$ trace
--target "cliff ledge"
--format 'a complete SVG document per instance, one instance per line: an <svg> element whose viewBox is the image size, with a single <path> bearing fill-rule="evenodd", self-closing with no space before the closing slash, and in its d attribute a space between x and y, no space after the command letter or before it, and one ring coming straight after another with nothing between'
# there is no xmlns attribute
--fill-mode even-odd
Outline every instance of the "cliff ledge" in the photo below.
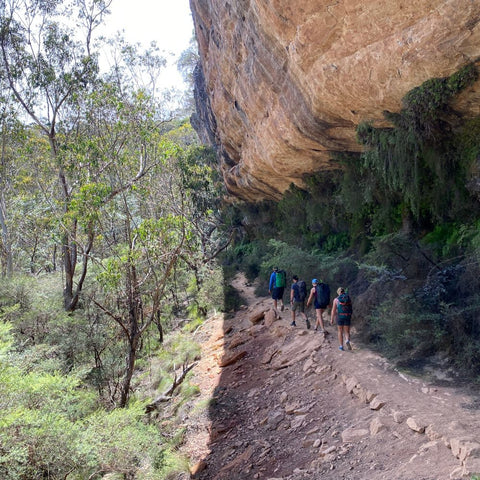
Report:
<svg viewBox="0 0 480 480"><path fill-rule="evenodd" d="M400 111L402 97L410 90L430 78L449 76L463 66L480 58L480 2L469 0L342 0L336 1L312 0L190 0L201 59L196 72L196 92L197 112L191 121L203 139L216 147L220 155L222 172L228 189L234 195L247 200L276 199L293 183L302 186L302 177L307 173L335 167L331 159L332 151L359 151L354 130L360 122L369 121L378 126L384 124L383 110ZM480 81L455 100L454 108L463 116L480 115Z"/></svg>

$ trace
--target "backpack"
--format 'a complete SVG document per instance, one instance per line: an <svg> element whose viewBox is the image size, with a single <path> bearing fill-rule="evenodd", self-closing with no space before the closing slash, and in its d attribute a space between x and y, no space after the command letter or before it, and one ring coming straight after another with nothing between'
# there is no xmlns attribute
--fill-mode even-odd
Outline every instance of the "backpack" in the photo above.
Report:
<svg viewBox="0 0 480 480"><path fill-rule="evenodd" d="M279 288L280 287L285 287L286 285L286 272L283 270L278 270L280 271L276 272L275 281L275 287Z"/></svg>
<svg viewBox="0 0 480 480"><path fill-rule="evenodd" d="M348 294L349 293L343 293L338 297L338 301L337 308L339 318L345 319L349 319L351 317L352 313L352 305L351 300Z"/></svg>
<svg viewBox="0 0 480 480"><path fill-rule="evenodd" d="M330 289L328 284L320 283L315 287L316 289L315 291L318 304L321 305L328 305L330 302Z"/></svg>
<svg viewBox="0 0 480 480"><path fill-rule="evenodd" d="M305 281L301 280L300 279L297 283L298 289L298 296L300 301L304 301L307 295L307 290Z"/></svg>

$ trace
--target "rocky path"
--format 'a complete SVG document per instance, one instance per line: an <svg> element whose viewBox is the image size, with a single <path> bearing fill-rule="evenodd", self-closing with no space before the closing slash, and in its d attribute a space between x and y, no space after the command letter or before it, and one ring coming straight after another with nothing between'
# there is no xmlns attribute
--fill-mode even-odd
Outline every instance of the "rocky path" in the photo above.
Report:
<svg viewBox="0 0 480 480"><path fill-rule="evenodd" d="M338 352L335 327L327 327L331 334L324 336L300 326L290 327L290 310L276 318L269 298L258 298L240 275L233 284L244 297L245 306L228 319L212 318L197 331L196 338L202 345L202 358L195 370L193 382L198 384L201 393L185 415L186 440L183 450L192 460L191 478L206 480L266 479L271 480L334 479L366 479L427 480L468 479L480 471L480 417L475 398L451 386L443 386L398 372L381 357L355 345L352 352Z"/></svg>

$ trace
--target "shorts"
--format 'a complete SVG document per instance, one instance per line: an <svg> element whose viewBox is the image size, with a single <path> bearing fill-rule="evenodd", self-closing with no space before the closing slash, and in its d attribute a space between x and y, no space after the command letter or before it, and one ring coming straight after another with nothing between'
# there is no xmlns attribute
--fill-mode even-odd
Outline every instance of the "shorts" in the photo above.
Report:
<svg viewBox="0 0 480 480"><path fill-rule="evenodd" d="M317 309L321 309L325 310L328 306L328 304L321 304L323 305L319 304L315 299L314 305L316 310Z"/></svg>
<svg viewBox="0 0 480 480"><path fill-rule="evenodd" d="M304 313L305 307L305 303L304 301L300 301L294 300L292 307L292 312L298 311Z"/></svg>
<svg viewBox="0 0 480 480"><path fill-rule="evenodd" d="M350 326L351 322L351 316L342 318L341 319L338 315L337 318L337 325L342 326Z"/></svg>
<svg viewBox="0 0 480 480"><path fill-rule="evenodd" d="M281 300L283 299L284 291L285 287L274 287L272 293L272 299L275 300Z"/></svg>

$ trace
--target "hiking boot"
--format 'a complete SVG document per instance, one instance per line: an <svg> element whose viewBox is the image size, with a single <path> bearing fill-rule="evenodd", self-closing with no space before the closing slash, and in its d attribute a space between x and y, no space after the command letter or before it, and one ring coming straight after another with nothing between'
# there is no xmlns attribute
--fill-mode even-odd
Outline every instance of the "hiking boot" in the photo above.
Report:
<svg viewBox="0 0 480 480"><path fill-rule="evenodd" d="M311 326L309 321L310 320L306 319L306 328L309 329L310 329Z"/></svg>
<svg viewBox="0 0 480 480"><path fill-rule="evenodd" d="M350 341L346 341L346 345L347 349L351 351L352 349L352 347Z"/></svg>
<svg viewBox="0 0 480 480"><path fill-rule="evenodd" d="M344 347L343 346L339 346L339 350L342 351L344 351Z"/></svg>
<svg viewBox="0 0 480 480"><path fill-rule="evenodd" d="M296 322L294 321L292 321L290 325L296 327Z"/></svg>

